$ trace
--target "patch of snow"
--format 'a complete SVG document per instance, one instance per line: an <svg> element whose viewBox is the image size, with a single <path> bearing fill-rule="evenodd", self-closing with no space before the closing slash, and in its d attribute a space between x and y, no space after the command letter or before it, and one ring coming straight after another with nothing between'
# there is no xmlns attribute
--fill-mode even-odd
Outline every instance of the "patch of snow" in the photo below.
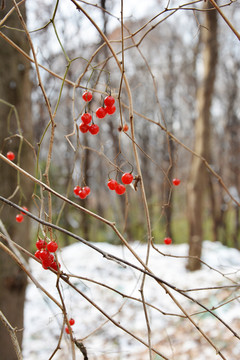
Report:
<svg viewBox="0 0 240 360"><path fill-rule="evenodd" d="M79 293L61 280L60 287L69 318L73 317L76 322L73 328L75 338L82 339L88 351L89 359L132 359L143 360L148 358L147 348L106 319L104 315L92 306L90 302L94 303L119 324L147 343L147 328L142 304L109 289L87 280L92 279L113 288L129 297L141 298L140 288L143 275L133 269L109 260L85 245L76 243L60 250L58 256L63 272L69 274L71 282L81 292ZM179 289L192 289L227 285L239 283L240 253L235 249L226 248L222 244L204 241L202 258L209 266L203 265L201 270L190 272L185 267L188 248L186 244L176 245L157 245L160 253L151 248L148 268L164 281ZM213 349L187 319L175 315L182 315L181 310L161 286L152 278L146 277L144 288L145 301L160 310L147 306L152 333L152 345L171 359L185 360L190 359L203 360L207 358L219 359ZM57 345L63 321L61 311L56 304L31 283L29 283L26 296L23 353L24 360L48 360ZM167 288L188 314L200 312L192 318L211 338L214 343L232 360L240 358L240 346L233 334L210 314L202 311L203 309L173 289ZM230 325L237 332L240 328L239 312L240 306L238 299L239 291L235 288L221 288L223 289L191 291L186 293L209 308L217 307L215 313ZM44 269L36 261L30 260L31 272L39 282L57 301L61 302L56 286L56 275ZM118 256L140 267L142 266L126 248L105 243L93 244L105 252ZM69 335L64 333L61 348L54 356L54 360L71 359ZM147 249L145 244L136 243L130 245L141 259L145 259ZM76 359L83 359L81 352L76 348ZM81 278L70 276L76 274ZM222 303L227 303L223 306L218 307Z"/></svg>

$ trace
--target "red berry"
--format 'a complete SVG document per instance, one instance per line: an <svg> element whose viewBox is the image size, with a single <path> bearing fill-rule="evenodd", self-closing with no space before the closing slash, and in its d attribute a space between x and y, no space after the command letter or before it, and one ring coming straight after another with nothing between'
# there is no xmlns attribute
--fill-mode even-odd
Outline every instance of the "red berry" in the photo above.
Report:
<svg viewBox="0 0 240 360"><path fill-rule="evenodd" d="M123 174L121 179L124 184L129 184L131 183L133 179L133 175L129 173L125 173Z"/></svg>
<svg viewBox="0 0 240 360"><path fill-rule="evenodd" d="M105 107L107 114L111 115L112 114L116 111L116 107L114 105L110 107L107 106L106 109Z"/></svg>
<svg viewBox="0 0 240 360"><path fill-rule="evenodd" d="M93 124L89 127L89 131L92 135L96 135L99 131L99 126L97 124Z"/></svg>
<svg viewBox="0 0 240 360"><path fill-rule="evenodd" d="M105 106L110 107L112 107L114 105L115 101L115 99L111 96L107 96L106 98L105 96L104 102Z"/></svg>
<svg viewBox="0 0 240 360"><path fill-rule="evenodd" d="M124 124L123 129L124 132L127 132L129 128L127 124Z"/></svg>
<svg viewBox="0 0 240 360"><path fill-rule="evenodd" d="M9 153L8 151L6 155L9 160L13 161L15 158L15 154L11 151L9 151Z"/></svg>
<svg viewBox="0 0 240 360"><path fill-rule="evenodd" d="M50 241L47 245L47 247L48 251L52 253L56 251L58 248L58 244L54 241Z"/></svg>
<svg viewBox="0 0 240 360"><path fill-rule="evenodd" d="M82 122L87 125L88 124L91 122L92 118L91 114L89 113L84 113L81 117Z"/></svg>
<svg viewBox="0 0 240 360"><path fill-rule="evenodd" d="M44 263L43 261L42 263L42 267L47 270L49 267L49 265Z"/></svg>
<svg viewBox="0 0 240 360"><path fill-rule="evenodd" d="M173 185L178 186L180 183L181 182L180 179L175 178L175 179L172 180Z"/></svg>
<svg viewBox="0 0 240 360"><path fill-rule="evenodd" d="M79 127L79 129L82 133L86 133L89 129L89 125L85 124L86 123L81 123Z"/></svg>
<svg viewBox="0 0 240 360"><path fill-rule="evenodd" d="M46 258L45 256L43 260L42 258L42 263L43 267L47 267L46 268L52 265L54 261L54 257L53 254L48 253L48 257L46 254Z"/></svg>
<svg viewBox="0 0 240 360"><path fill-rule="evenodd" d="M47 261L49 258L50 254L46 249L42 249L39 255L40 259L43 261Z"/></svg>
<svg viewBox="0 0 240 360"><path fill-rule="evenodd" d="M92 93L89 91L85 91L82 96L83 100L87 102L91 101L92 99Z"/></svg>
<svg viewBox="0 0 240 360"><path fill-rule="evenodd" d="M115 190L117 185L118 185L118 182L116 180L110 179L107 184L107 186L108 186L110 190Z"/></svg>
<svg viewBox="0 0 240 360"><path fill-rule="evenodd" d="M36 243L36 246L38 250L41 250L46 248L47 244L48 243L44 240L40 239L38 239Z"/></svg>
<svg viewBox="0 0 240 360"><path fill-rule="evenodd" d="M170 245L172 243L172 239L168 237L167 236L164 240L164 242L166 245Z"/></svg>
<svg viewBox="0 0 240 360"><path fill-rule="evenodd" d="M16 220L19 224L20 223L24 221L24 219L23 215L19 214L17 215L16 216Z"/></svg>
<svg viewBox="0 0 240 360"><path fill-rule="evenodd" d="M87 193L84 189L84 187L81 191L80 189L78 196L82 199L85 199L87 197Z"/></svg>
<svg viewBox="0 0 240 360"><path fill-rule="evenodd" d="M121 184L117 184L116 188L115 189L116 193L119 195L120 195L124 194L126 190L125 186Z"/></svg>
<svg viewBox="0 0 240 360"><path fill-rule="evenodd" d="M75 321L72 317L69 321L70 326L71 325L74 325L75 323Z"/></svg>
<svg viewBox="0 0 240 360"><path fill-rule="evenodd" d="M82 190L86 193L87 197L89 195L91 191L90 187L86 186L85 187L84 186Z"/></svg>
<svg viewBox="0 0 240 360"><path fill-rule="evenodd" d="M29 211L27 207L23 206L22 208L27 211ZM21 211L21 214L25 215L25 213Z"/></svg>
<svg viewBox="0 0 240 360"><path fill-rule="evenodd" d="M35 255L36 258L41 259L40 256L41 251L39 250L37 250L34 255Z"/></svg>
<svg viewBox="0 0 240 360"><path fill-rule="evenodd" d="M106 116L107 112L106 113L106 108L102 107L99 107L96 111L96 116L101 119L102 118L104 118Z"/></svg>
<svg viewBox="0 0 240 360"><path fill-rule="evenodd" d="M56 271L58 271L58 267L60 270L61 265L59 262L57 266L57 264L56 261L53 261L50 267L52 268Z"/></svg>
<svg viewBox="0 0 240 360"><path fill-rule="evenodd" d="M65 332L68 334L70 334L69 328L66 326L65 328Z"/></svg>
<svg viewBox="0 0 240 360"><path fill-rule="evenodd" d="M80 192L81 188L78 184L77 186L75 186L73 190L74 194L78 196L79 194L79 190Z"/></svg>

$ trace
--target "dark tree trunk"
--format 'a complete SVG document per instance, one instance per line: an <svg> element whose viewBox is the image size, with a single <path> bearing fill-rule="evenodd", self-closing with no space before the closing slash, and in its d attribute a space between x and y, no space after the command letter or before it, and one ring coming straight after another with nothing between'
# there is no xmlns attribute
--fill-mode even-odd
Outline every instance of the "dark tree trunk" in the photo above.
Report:
<svg viewBox="0 0 240 360"><path fill-rule="evenodd" d="M16 136L4 141L9 136L22 133L23 137L30 141L32 136L31 119L31 84L29 78L30 65L26 59L6 42L0 38L0 145L1 149L4 154L10 150L15 152L17 161L17 154L19 150L20 138ZM0 253L0 308L13 327L17 327L20 330L16 333L21 346L23 331L23 314L25 294L27 279L24 272L1 250ZM0 213L1 219L5 226L11 238L25 248L29 248L30 236L30 225L29 220L26 215L23 223L16 223L15 218L17 212L7 206L3 206ZM0 175L1 173L0 191L1 195L5 197L12 195L17 185L17 172L0 160ZM16 360L16 356L8 333L4 326L0 323L0 354L1 359ZM19 204L29 207L32 187L28 180L20 176L20 185L19 189L11 200ZM26 36L23 32L9 29L3 29L1 30L28 54L29 48ZM31 173L33 161L31 149L23 142L19 160L19 165ZM21 28L16 12L13 12L6 21L6 25L11 28ZM9 10L13 3L10 1L6 1L4 10L0 13L2 19ZM19 129L14 111L7 103L15 106L19 119L20 125ZM20 8L24 19L26 19L25 6L24 2Z"/></svg>
<svg viewBox="0 0 240 360"><path fill-rule="evenodd" d="M198 112L198 116L195 127L195 152L207 160L210 161L210 135L211 131L210 112L213 94L216 69L218 48L217 43L217 13L215 10L205 11L205 19L204 28L202 28L203 57L204 75L202 83L199 87L197 94ZM189 254L190 256L187 267L192 271L200 268L201 264L198 259L201 255L203 235L203 203L204 197L208 183L207 179L208 175L203 162L199 157L193 156L188 188L188 215L190 231L189 238ZM204 5L206 9L211 5L207 1Z"/></svg>

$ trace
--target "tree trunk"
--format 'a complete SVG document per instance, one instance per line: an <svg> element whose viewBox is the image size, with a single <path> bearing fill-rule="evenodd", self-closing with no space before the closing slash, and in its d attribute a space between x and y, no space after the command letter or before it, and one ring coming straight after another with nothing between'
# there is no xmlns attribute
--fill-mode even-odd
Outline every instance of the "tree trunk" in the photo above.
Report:
<svg viewBox="0 0 240 360"><path fill-rule="evenodd" d="M17 162L20 142L20 137L12 135L21 133L28 141L31 140L32 131L31 124L31 84L29 78L30 65L26 59L6 42L0 38L0 144L3 154L10 150L16 154L15 162ZM1 250L0 253L0 309L13 327L18 327L17 337L21 346L23 331L23 314L25 294L27 279L24 272ZM0 216L12 240L18 243L25 248L29 248L30 236L30 224L27 216L24 217L23 223L16 223L15 218L17 212L5 205L1 209ZM1 160L0 165L1 182L0 183L0 192L2 196L7 197L11 196L16 188L17 184L17 172ZM29 53L29 47L25 34L21 31L14 30L14 28L22 28L15 11L9 17L5 24L9 27L1 30L8 36L20 47L25 51ZM0 345L1 359L16 360L16 355L13 348L10 337L4 326L0 322ZM21 205L29 207L31 193L33 188L31 183L27 179L20 177L20 188L11 200ZM29 172L32 172L33 156L30 148L24 141L19 156L19 165ZM9 11L13 3L10 1L6 1L4 10L1 13L1 19ZM20 122L20 129L18 126L16 117L14 111L8 104L15 106ZM24 2L20 8L24 19L26 19L25 6ZM11 136L13 136L9 139L5 139Z"/></svg>
<svg viewBox="0 0 240 360"><path fill-rule="evenodd" d="M218 48L217 41L217 13L215 10L205 11L205 22L202 30L203 60L204 74L202 83L199 87L197 93L198 115L195 126L195 152L197 153L208 161L210 160L210 135L211 131L210 116L210 111L213 94L216 69ZM189 270L196 270L200 268L201 264L199 260L201 254L203 235L203 202L205 193L208 183L207 179L208 175L203 162L200 158L193 156L190 174L188 190L188 216L190 229L189 240L189 260L187 266ZM205 9L210 7L209 1L204 4Z"/></svg>

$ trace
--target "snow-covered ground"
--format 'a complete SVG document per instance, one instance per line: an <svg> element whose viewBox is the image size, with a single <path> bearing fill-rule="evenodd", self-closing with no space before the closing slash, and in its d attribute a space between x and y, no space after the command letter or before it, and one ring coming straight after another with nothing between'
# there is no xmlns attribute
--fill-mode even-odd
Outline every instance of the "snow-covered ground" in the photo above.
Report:
<svg viewBox="0 0 240 360"><path fill-rule="evenodd" d="M142 303L128 297L141 298L140 292L142 276L139 272L109 260L85 245L77 243L58 251L58 256L64 272L78 276L69 278L82 295L68 285L65 281L60 281L60 288L69 318L73 317L76 322L73 327L73 337L82 341L87 350L89 360L97 359L126 360L124 359L141 360L149 359L147 348L110 321L89 302L90 300L121 326L143 340L147 343L147 328ZM222 359L198 331L183 314L171 298L155 280L147 277L144 287L145 302L156 307L147 307L152 336L152 346L170 360L191 360ZM164 256L151 248L149 267L158 277L181 289L187 289L233 285L239 284L240 252L223 246L219 243L205 241L203 247L203 259L210 267L204 265L201 270L192 273L185 270L186 259L181 257L187 255L187 245L162 245L157 247L162 253L176 256ZM26 300L23 354L24 360L48 360L57 346L62 324L62 314L58 307L33 284L29 283ZM197 313L192 318L224 355L227 360L240 360L240 340L214 317L176 291L169 289L181 306L190 314ZM221 318L240 336L240 315L239 290L235 287L194 291L187 293L209 308L218 307L214 312ZM30 265L32 274L46 290L60 302L59 294L56 288L56 275L42 268L40 264L31 259ZM126 248L103 243L93 244L109 253L139 265ZM69 336L64 332L61 346L52 359L59 360L72 359ZM135 243L131 245L142 260L146 258L146 245ZM115 289L120 293L87 280L80 277L99 282ZM76 360L84 359L82 354L76 347ZM162 359L157 355L153 355L153 360Z"/></svg>

